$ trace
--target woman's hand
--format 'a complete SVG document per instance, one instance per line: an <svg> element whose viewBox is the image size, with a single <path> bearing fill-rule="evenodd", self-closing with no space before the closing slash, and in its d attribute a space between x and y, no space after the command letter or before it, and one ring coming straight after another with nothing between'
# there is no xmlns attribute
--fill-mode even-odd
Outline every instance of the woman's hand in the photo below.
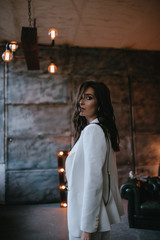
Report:
<svg viewBox="0 0 160 240"><path fill-rule="evenodd" d="M86 232L82 232L81 239L82 240L91 240L91 233Z"/></svg>

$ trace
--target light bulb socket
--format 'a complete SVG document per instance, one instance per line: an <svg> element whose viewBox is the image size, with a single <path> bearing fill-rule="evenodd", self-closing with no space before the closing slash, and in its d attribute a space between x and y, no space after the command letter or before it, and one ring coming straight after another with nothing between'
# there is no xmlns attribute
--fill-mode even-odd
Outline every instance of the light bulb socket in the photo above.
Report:
<svg viewBox="0 0 160 240"><path fill-rule="evenodd" d="M52 40L51 46L53 47L55 44L55 40Z"/></svg>

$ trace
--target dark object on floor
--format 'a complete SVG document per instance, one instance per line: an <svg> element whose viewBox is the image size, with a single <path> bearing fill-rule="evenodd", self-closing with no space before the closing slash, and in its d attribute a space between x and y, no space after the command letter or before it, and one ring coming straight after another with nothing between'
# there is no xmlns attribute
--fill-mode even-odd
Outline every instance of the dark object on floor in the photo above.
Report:
<svg viewBox="0 0 160 240"><path fill-rule="evenodd" d="M121 197L128 200L128 216L129 226L132 228L136 228L151 229L160 230L160 177L148 177L143 180L137 179L129 179L126 183L122 185L121 190Z"/></svg>

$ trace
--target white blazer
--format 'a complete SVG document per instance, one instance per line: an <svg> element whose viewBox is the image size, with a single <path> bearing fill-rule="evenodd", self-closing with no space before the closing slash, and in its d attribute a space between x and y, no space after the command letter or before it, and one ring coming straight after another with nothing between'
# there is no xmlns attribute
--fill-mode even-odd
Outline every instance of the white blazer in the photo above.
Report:
<svg viewBox="0 0 160 240"><path fill-rule="evenodd" d="M111 230L111 224L120 222L120 216L123 215L123 208L117 182L117 171L115 159L115 155L111 147L111 142L107 140L101 127L94 123L98 123L98 119L95 119L88 125L84 129L81 133L81 136L72 149L66 161L66 175L68 183L68 212L67 216L68 220L68 229L71 235L75 237L80 237L82 231L83 231L92 233L98 231L102 232ZM106 202L109 194L108 187L107 162L109 163L110 177L110 195L108 203L106 207L104 202Z"/></svg>

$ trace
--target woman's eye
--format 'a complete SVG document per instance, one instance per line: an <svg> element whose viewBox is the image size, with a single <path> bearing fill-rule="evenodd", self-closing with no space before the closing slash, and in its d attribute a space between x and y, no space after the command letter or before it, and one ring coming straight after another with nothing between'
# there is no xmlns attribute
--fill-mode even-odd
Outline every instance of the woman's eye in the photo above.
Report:
<svg viewBox="0 0 160 240"><path fill-rule="evenodd" d="M88 100L91 100L93 98L90 96L86 96L87 101Z"/></svg>

